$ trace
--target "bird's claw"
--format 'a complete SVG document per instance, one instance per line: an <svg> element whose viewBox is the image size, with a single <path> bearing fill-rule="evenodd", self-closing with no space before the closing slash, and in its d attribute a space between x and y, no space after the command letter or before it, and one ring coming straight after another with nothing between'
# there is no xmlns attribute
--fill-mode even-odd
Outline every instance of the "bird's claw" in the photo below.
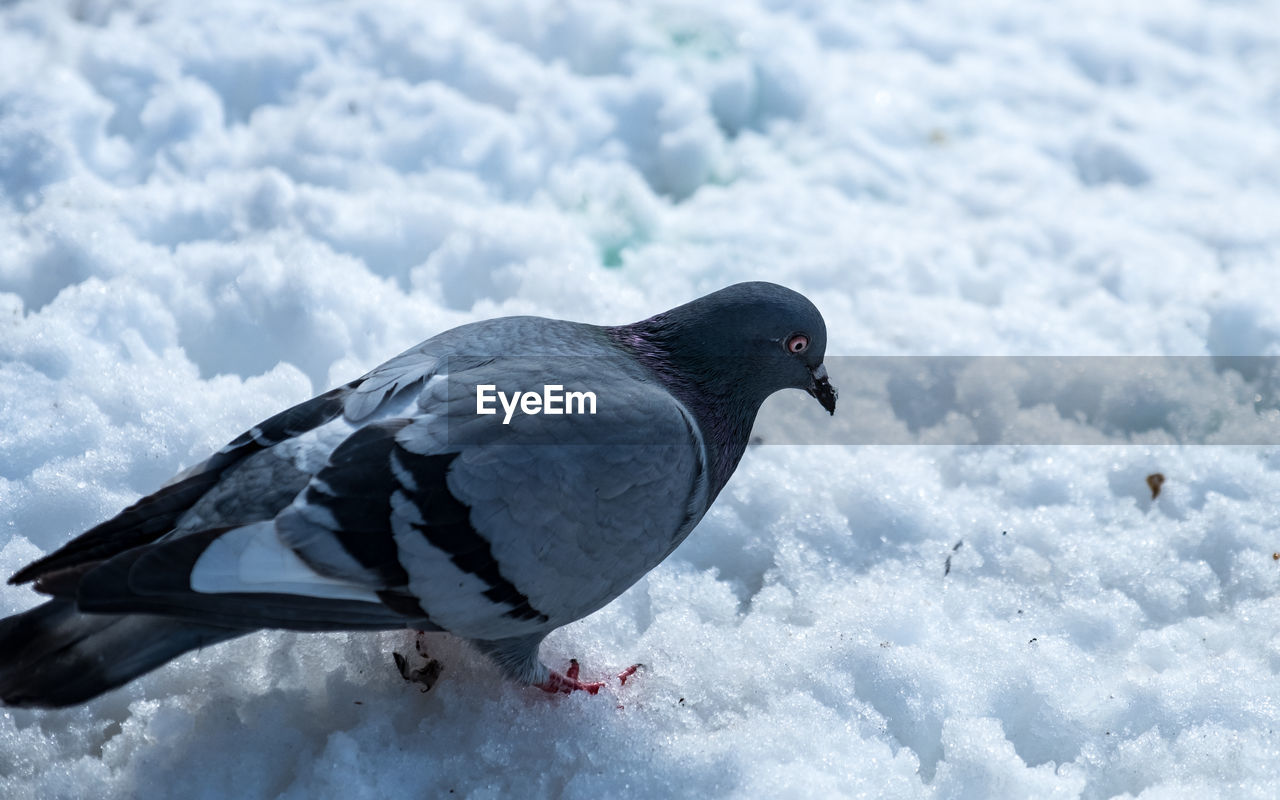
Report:
<svg viewBox="0 0 1280 800"><path fill-rule="evenodd" d="M419 631L415 641L415 649L417 653L425 662L421 666L415 667L411 665L408 657L398 652L392 653L395 664L400 674L406 681L420 683L423 687L422 692L428 692L438 680L443 670L443 665L437 660L430 657L425 647L425 632Z"/></svg>
<svg viewBox="0 0 1280 800"><path fill-rule="evenodd" d="M639 669L643 667L643 664L633 664L618 674L617 678L619 679L621 685L625 685L628 678L632 677Z"/></svg>
<svg viewBox="0 0 1280 800"><path fill-rule="evenodd" d="M560 693L569 694L575 691L584 691L595 696L607 682L584 682L579 680L580 666L577 659L571 659L569 668L562 674L552 670L544 682L537 684L537 688L549 693ZM617 676L621 684L625 685L628 678L632 677L642 664L635 664L624 670Z"/></svg>

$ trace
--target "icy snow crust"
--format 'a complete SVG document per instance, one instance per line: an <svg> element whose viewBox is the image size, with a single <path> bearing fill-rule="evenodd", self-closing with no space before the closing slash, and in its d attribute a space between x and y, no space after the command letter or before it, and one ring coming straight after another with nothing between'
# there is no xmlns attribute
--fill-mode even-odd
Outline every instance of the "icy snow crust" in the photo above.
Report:
<svg viewBox="0 0 1280 800"><path fill-rule="evenodd" d="M356 375L412 343L465 321L524 312L602 323L632 321L737 280L770 279L806 292L827 315L833 354L1280 355L1280 3L844 3L222 3L38 1L0 8L0 574L5 575L138 498L264 416ZM552 635L542 652L555 667L577 656L592 679L638 661L647 666L627 687L560 699L505 683L469 646L444 638L431 649L445 675L427 695L401 680L389 656L409 635L256 635L198 653L77 710L0 712L0 797L57 797L940 797L1275 796L1280 755L1280 513L1280 455L1275 448L1150 446L1127 436L1122 420L1100 419L1094 447L754 447L701 528L662 566L604 611ZM28 588L1 588L0 611L12 613L38 602ZM1167 477L1153 502L1145 476Z"/></svg>

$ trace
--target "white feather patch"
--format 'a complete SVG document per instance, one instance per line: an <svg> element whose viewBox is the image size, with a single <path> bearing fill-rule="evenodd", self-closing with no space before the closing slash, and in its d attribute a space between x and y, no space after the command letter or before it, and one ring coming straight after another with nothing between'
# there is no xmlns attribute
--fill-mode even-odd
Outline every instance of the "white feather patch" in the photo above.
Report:
<svg viewBox="0 0 1280 800"><path fill-rule="evenodd" d="M376 594L364 587L318 574L297 555L280 541L271 522L263 522L230 530L211 543L196 561L191 573L190 584L193 591L210 594L243 592L288 594L330 599L344 599L378 603Z"/></svg>

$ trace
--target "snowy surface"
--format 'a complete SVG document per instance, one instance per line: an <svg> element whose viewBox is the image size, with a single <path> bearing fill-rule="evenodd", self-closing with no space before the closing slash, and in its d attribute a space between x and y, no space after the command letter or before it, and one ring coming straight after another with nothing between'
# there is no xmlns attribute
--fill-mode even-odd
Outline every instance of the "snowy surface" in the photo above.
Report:
<svg viewBox="0 0 1280 800"><path fill-rule="evenodd" d="M807 293L829 320L832 354L1280 355L1280 4L1273 2L718 3L490 2L219 3L38 0L0 4L0 574L6 575L157 486L265 415L354 376L410 344L464 321L523 312L609 324L632 321L740 279L770 279ZM60 712L0 710L0 797L53 797L1008 797L1274 796L1280 770L1280 451L1273 447L1161 446L1119 417L1085 418L1101 445L1072 447L768 446L753 448L707 520L663 566L602 612L552 635L542 653L555 666L577 656L593 678L641 660L640 678L596 696L556 698L507 684L468 646L443 638L433 649L445 676L427 695L400 679L389 656L408 636L259 634L189 656L89 705ZM37 603L27 588L2 587L0 613ZM991 402L994 413L1044 419L1052 410ZM1145 477L1158 471L1167 479L1153 502Z"/></svg>

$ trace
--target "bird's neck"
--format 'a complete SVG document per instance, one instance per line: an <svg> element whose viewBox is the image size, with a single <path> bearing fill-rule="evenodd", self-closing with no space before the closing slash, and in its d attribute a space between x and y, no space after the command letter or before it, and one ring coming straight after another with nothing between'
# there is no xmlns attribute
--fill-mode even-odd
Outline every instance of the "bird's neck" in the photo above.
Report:
<svg viewBox="0 0 1280 800"><path fill-rule="evenodd" d="M641 322L606 329L611 341L638 360L693 416L706 446L710 479L707 503L709 507L728 481L745 451L756 416L763 399L744 393L739 380L735 380L722 359L690 349L687 343L698 340L687 331L676 331L663 314Z"/></svg>

